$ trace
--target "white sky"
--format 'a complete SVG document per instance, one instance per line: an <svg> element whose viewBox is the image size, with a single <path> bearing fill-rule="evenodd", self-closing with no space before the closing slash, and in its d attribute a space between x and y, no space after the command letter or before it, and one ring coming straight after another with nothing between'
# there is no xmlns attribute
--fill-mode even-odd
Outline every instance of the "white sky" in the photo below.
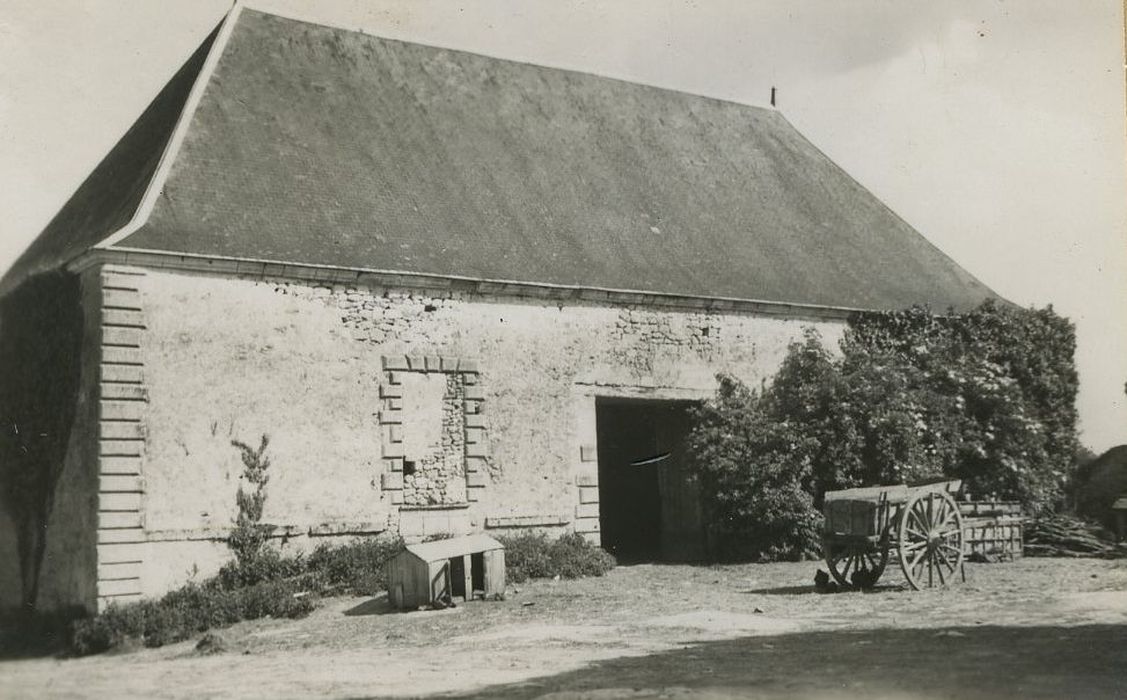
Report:
<svg viewBox="0 0 1127 700"><path fill-rule="evenodd" d="M1002 295L1021 305L1053 306L1077 324L1083 440L1098 451L1127 441L1127 152L1125 145L1123 7L1118 0L927 0L712 1L656 0L589 2L559 0L250 0L246 6L375 34L606 75L754 104L766 104L771 85L779 88L779 108L810 140L954 259ZM0 268L6 270L230 6L228 0L0 0Z"/></svg>

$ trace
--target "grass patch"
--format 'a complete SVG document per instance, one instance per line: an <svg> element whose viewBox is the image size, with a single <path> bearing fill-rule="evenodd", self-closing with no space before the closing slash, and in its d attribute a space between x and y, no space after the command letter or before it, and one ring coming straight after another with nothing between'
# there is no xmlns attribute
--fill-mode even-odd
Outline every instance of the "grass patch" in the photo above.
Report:
<svg viewBox="0 0 1127 700"><path fill-rule="evenodd" d="M544 533L528 532L509 536L502 536L497 538L505 547L506 576L509 582L520 583L533 578L577 578L589 576L602 576L616 565L614 558L607 552L589 542L579 533L568 533L553 541Z"/></svg>

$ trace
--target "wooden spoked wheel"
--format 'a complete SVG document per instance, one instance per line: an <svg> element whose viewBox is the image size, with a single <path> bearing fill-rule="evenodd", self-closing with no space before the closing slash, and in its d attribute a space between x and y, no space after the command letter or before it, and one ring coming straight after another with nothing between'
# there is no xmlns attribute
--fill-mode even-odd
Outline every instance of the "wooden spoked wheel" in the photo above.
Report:
<svg viewBox="0 0 1127 700"><path fill-rule="evenodd" d="M962 571L963 555L963 540L962 519L956 504L949 494L942 492L930 492L913 497L905 506L900 517L898 531L898 550L900 565L906 579L913 589L947 585Z"/></svg>
<svg viewBox="0 0 1127 700"><path fill-rule="evenodd" d="M889 556L887 542L877 543L864 542L852 543L834 543L828 539L823 544L825 560L834 579L842 586L865 589L874 586L886 567Z"/></svg>

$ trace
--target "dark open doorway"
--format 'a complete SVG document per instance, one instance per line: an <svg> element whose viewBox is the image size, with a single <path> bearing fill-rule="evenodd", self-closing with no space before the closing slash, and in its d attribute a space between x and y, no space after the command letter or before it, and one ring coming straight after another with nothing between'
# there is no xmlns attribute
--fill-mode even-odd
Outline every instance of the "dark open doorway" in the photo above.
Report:
<svg viewBox="0 0 1127 700"><path fill-rule="evenodd" d="M690 428L688 412L690 402L647 400L599 399L596 404L599 471L600 521L602 545L622 562L697 560L703 558L704 548L699 491L688 478L685 463L685 441Z"/></svg>

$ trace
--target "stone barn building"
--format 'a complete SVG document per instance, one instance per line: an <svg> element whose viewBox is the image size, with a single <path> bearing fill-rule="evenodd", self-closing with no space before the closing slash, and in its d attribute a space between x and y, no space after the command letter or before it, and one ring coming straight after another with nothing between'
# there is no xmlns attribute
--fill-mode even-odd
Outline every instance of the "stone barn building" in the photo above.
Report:
<svg viewBox="0 0 1127 700"><path fill-rule="evenodd" d="M224 541L234 519L242 463L231 441L271 441L265 517L291 549L346 537L392 531L416 540L426 535L535 528L581 532L625 558L694 559L705 554L700 501L684 474L686 407L711 395L722 371L755 385L773 376L789 345L811 325L834 343L850 311L923 305L968 308L993 295L834 164L775 111L590 75L406 43L236 8L205 40L7 274L0 286L0 358L4 420L0 602L93 608L161 593L194 577L210 576L230 556Z"/></svg>

